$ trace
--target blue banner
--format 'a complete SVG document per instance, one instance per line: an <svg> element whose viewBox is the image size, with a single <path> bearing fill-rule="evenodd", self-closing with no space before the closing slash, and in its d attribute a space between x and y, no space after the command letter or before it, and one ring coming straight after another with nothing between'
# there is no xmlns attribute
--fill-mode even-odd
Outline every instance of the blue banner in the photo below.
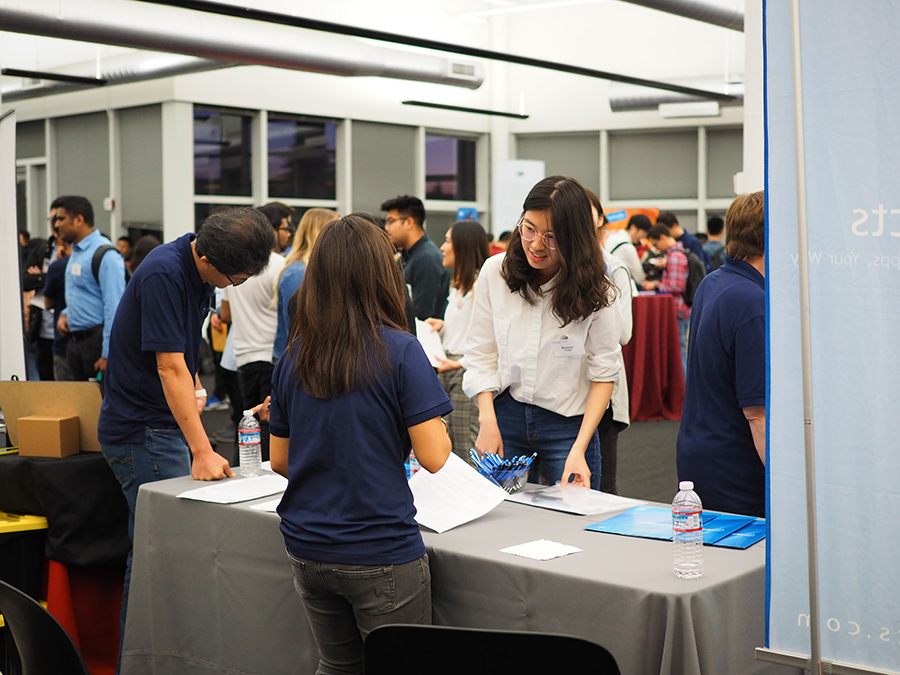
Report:
<svg viewBox="0 0 900 675"><path fill-rule="evenodd" d="M810 282L810 307L821 643L823 660L900 672L900 449L893 424L900 414L900 126L900 5L890 0L818 0L801 2L801 41ZM769 313L768 487L769 491L768 648L803 655L810 654L803 417L790 13L788 0L768 0L765 7L767 175L767 278Z"/></svg>

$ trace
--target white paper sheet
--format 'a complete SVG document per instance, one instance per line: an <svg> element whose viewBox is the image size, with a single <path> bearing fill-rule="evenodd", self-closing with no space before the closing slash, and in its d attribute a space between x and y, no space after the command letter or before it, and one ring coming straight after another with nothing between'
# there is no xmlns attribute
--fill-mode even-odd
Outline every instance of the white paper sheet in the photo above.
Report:
<svg viewBox="0 0 900 675"><path fill-rule="evenodd" d="M574 553L583 551L576 547L542 539L501 549L500 552L507 553L536 560L549 560L554 558L561 557Z"/></svg>
<svg viewBox="0 0 900 675"><path fill-rule="evenodd" d="M441 533L485 515L503 501L507 493L482 476L457 455L451 453L442 469L435 474L431 474L422 468L410 479L409 484L417 511L416 519L418 523L436 532Z"/></svg>
<svg viewBox="0 0 900 675"><path fill-rule="evenodd" d="M647 502L601 492L580 486L571 485L563 489L559 484L529 491L520 491L507 496L506 500L528 505L580 515L595 515L627 509Z"/></svg>
<svg viewBox="0 0 900 675"><path fill-rule="evenodd" d="M443 347L440 335L438 331L433 331L430 325L416 318L416 329L417 337L430 361L431 365L436 368L439 364L435 357L446 359L447 357Z"/></svg>
<svg viewBox="0 0 900 675"><path fill-rule="evenodd" d="M216 483L184 492L178 495L178 498L190 499L215 503L228 504L251 500L271 495L285 490L287 486L287 479L277 474L262 474L264 475L248 478L236 478L225 479Z"/></svg>
<svg viewBox="0 0 900 675"><path fill-rule="evenodd" d="M279 504L281 500L281 496L276 499L263 502L258 504L250 505L250 508L257 510L275 513Z"/></svg>

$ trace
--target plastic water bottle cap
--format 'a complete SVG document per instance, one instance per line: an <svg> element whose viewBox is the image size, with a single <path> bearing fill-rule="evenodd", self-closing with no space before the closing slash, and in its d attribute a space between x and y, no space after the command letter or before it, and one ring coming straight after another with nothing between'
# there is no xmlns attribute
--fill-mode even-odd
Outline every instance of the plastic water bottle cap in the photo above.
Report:
<svg viewBox="0 0 900 675"><path fill-rule="evenodd" d="M246 417L252 417L255 415L254 414L253 410L248 409L243 411L243 416Z"/></svg>
<svg viewBox="0 0 900 675"><path fill-rule="evenodd" d="M679 490L693 490L694 486L693 482L691 481L681 481L679 484Z"/></svg>

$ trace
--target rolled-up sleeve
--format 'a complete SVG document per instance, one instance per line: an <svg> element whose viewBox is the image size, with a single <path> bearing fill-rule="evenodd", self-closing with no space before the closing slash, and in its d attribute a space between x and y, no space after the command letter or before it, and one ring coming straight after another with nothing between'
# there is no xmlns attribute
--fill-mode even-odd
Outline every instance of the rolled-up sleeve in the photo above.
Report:
<svg viewBox="0 0 900 675"><path fill-rule="evenodd" d="M614 304L593 313L585 344L588 379L593 382L615 382L617 378L620 368L619 354L621 350L619 343L621 332L621 316Z"/></svg>
<svg viewBox="0 0 900 675"><path fill-rule="evenodd" d="M465 343L463 365L466 369L463 379L463 390L468 397L473 398L478 394L487 391L497 392L501 390L501 379L499 371L499 352L494 328L490 286L493 279L493 274L483 272L474 287L474 304Z"/></svg>

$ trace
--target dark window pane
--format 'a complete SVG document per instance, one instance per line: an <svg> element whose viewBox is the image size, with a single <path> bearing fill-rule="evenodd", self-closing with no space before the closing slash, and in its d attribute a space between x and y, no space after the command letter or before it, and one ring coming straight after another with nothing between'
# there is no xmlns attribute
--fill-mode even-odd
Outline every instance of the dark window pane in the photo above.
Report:
<svg viewBox="0 0 900 675"><path fill-rule="evenodd" d="M200 227L208 216L215 211L232 209L245 205L222 204L215 204L195 203L194 207L195 213L195 232L199 231Z"/></svg>
<svg viewBox="0 0 900 675"><path fill-rule="evenodd" d="M246 196L251 196L251 116L199 108L195 108L194 119L195 194Z"/></svg>
<svg viewBox="0 0 900 675"><path fill-rule="evenodd" d="M273 198L336 199L335 174L336 123L270 114L268 124L268 150L269 196Z"/></svg>
<svg viewBox="0 0 900 675"><path fill-rule="evenodd" d="M429 135L426 139L426 199L473 201L476 199L475 156L476 141L471 140Z"/></svg>

